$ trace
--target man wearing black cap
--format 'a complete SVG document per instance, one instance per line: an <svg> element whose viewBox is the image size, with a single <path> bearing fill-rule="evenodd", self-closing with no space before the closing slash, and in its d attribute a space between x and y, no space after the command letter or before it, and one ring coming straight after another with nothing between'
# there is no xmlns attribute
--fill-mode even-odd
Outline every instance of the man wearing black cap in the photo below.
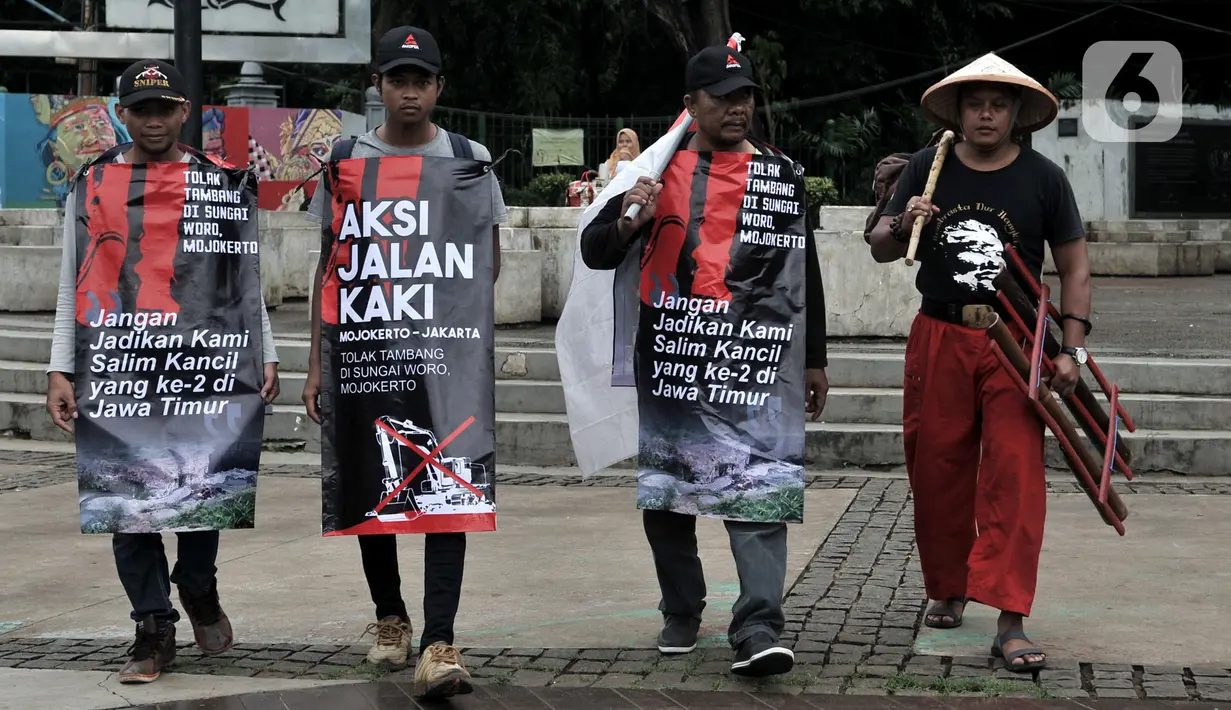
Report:
<svg viewBox="0 0 1231 710"><path fill-rule="evenodd" d="M739 675L762 676L788 672L793 666L793 652L779 641L786 620L781 606L786 572L787 524L724 520L740 580L741 593L734 606L727 639L736 653L731 671ZM749 136L755 117L754 89L758 89L748 58L725 45L704 48L687 63L684 104L696 123L677 149L705 152L727 152L781 155L774 148ZM688 653L695 648L705 602L706 587L696 539L696 517L668 510L643 510L643 524L652 552L662 596L660 606L665 622L657 640L661 653ZM663 183L643 176L624 195L612 197L582 233L580 246L584 263L591 269L617 269L635 243L645 250ZM825 306L819 263L812 238L805 239L806 278L806 353L805 362L806 410L818 419L829 387L826 377ZM632 205L642 206L632 220L622 218ZM808 236L815 230L809 219L806 229Z"/></svg>
<svg viewBox="0 0 1231 710"><path fill-rule="evenodd" d="M146 683L155 681L176 656L175 624L180 618L170 598L170 584L177 584L179 598L192 625L196 642L204 655L216 655L230 650L234 639L230 621L221 608L217 591L216 564L220 536L218 531L178 532L178 559L170 574L160 533L116 533L113 537L113 550L120 580L132 605L131 617L137 624L136 639L130 651L131 657L119 674L120 683ZM153 59L135 62L120 76L118 114L133 142L116 146L99 158L119 163L198 162L203 156L185 151L178 139L189 110L181 76L170 63ZM75 200L66 200L60 281L48 376L47 408L55 424L70 434L78 412L71 378L75 366L76 235ZM261 304L265 381L261 394L267 405L278 396L278 360L263 299Z"/></svg>
<svg viewBox="0 0 1231 710"><path fill-rule="evenodd" d="M388 31L377 43L373 80L387 112L383 124L352 141L338 141L329 159L416 155L491 160L490 152L482 145L433 124L432 113L445 85L441 52L433 36L423 28L399 27ZM460 601L467 539L464 533L425 534L423 624L414 684L417 696L435 698L471 692L470 677L464 666L460 652L454 647L454 622ZM359 535L358 541L377 620L368 630L377 638L367 657L370 663L396 668L407 663L412 626L401 594L396 535ZM320 393L320 298L324 263L332 249L331 236L323 219L328 187L322 176L308 210L307 219L322 225L321 263L315 278L309 370L303 396L308 415L317 423L321 422L317 399ZM508 221L508 213L495 174L490 175L494 221L492 231L494 258L493 279L499 275L499 225Z"/></svg>

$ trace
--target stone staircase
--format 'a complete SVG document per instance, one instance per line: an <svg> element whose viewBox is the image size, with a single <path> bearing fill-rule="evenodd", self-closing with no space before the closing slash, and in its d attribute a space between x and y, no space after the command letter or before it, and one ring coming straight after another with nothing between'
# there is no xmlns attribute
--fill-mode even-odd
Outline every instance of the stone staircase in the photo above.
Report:
<svg viewBox="0 0 1231 710"><path fill-rule="evenodd" d="M1139 431L1125 435L1136 454L1136 473L1166 472L1205 476L1231 476L1231 360L1199 360L1104 357L1099 360L1106 375L1119 385ZM830 391L823 421L807 424L807 454L810 466L827 471L846 468L895 469L903 466L900 418L902 392L903 348L898 345L833 345L830 356ZM575 465L551 329L539 328L526 333L513 329L498 330L496 358L497 457L504 466L566 467ZM0 317L0 431L9 437L69 443L71 439L53 426L44 408L45 367L50 351L51 316ZM319 452L319 428L304 416L300 399L308 351L306 335L282 332L278 339L282 392L264 429L267 450ZM1052 441L1046 449L1050 466L1064 469L1058 448Z"/></svg>
<svg viewBox="0 0 1231 710"><path fill-rule="evenodd" d="M558 318L568 289L576 246L576 208L512 209L509 226L501 231L502 275L497 287L497 322L523 325L498 328L496 360L498 461L505 466L574 466L551 326L541 324ZM49 357L56 277L59 271L60 218L56 210L0 210L0 431L12 438L71 444L71 439L54 427L44 409L45 367ZM1137 457L1137 473L1168 472L1195 475L1231 476L1231 360L1142 359L1099 355L1105 374L1120 386L1139 431L1127 435ZM900 421L903 345L865 340L860 344L834 342L830 348L831 391L823 422L808 423L807 448L810 466L823 469L899 469L903 464ZM263 213L263 242L270 246L261 267L267 278L266 302L277 310L274 325L282 366L282 393L266 423L266 445L269 450L319 452L319 428L304 416L299 400L308 353L305 295L317 245L313 228L297 213ZM870 267L860 232L867 207L826 208L818 238L826 282L830 337L901 337L914 311L913 270ZM1220 249L1227 223L1145 222L1096 226L1091 247L1137 245L1169 247L1196 243ZM1064 469L1057 445L1048 445L1049 464Z"/></svg>
<svg viewBox="0 0 1231 710"><path fill-rule="evenodd" d="M1231 220L1129 220L1125 221L1093 221L1088 224L1090 260L1094 275L1119 276L1201 276L1231 272Z"/></svg>

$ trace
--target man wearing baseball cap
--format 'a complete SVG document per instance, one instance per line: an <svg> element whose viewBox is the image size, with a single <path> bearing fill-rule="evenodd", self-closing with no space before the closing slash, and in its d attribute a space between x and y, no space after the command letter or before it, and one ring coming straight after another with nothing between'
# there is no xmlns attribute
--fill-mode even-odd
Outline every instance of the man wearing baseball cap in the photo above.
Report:
<svg viewBox="0 0 1231 710"><path fill-rule="evenodd" d="M405 26L391 29L377 41L372 79L386 110L383 124L356 139L336 142L329 160L414 155L492 161L487 147L435 125L431 115L445 87L441 50L431 33L419 27ZM441 698L473 691L460 651L454 647L454 621L460 604L467 540L465 533L427 533L424 542L424 624L419 641L419 657L413 680L416 697ZM378 620L367 628L376 638L367 658L370 663L397 669L408 663L412 626L401 591L396 535L385 534L357 535L365 576ZM324 215L331 202L325 177L321 178L306 217L322 226L323 245L314 285L311 351L303 398L308 416L320 424L320 307L323 270L332 248L332 234ZM493 280L499 276L499 225L509 218L494 171L489 175L494 219L491 229L494 253ZM342 478L364 474L343 469L335 473Z"/></svg>
<svg viewBox="0 0 1231 710"><path fill-rule="evenodd" d="M786 575L787 523L724 519L739 578L740 590L728 629L728 641L735 653L730 669L737 675L764 676L786 673L793 667L794 654L780 639L786 623L782 603ZM674 149L710 153L737 153L786 156L750 134L755 118L754 80L751 61L729 45L704 48L688 61L685 73L685 108L696 122ZM661 594L660 609L665 620L656 642L663 654L689 653L696 648L705 603L706 587L696 536L696 516L670 502L651 501L641 504L644 530L651 549ZM646 260L653 252L648 244L656 222L688 224L693 216L668 212L689 199L668 199L658 204L665 183L650 177L643 177L622 195L612 195L582 232L580 246L583 261L589 269L615 270L624 263L630 249L637 248ZM806 267L805 408L815 421L820 415L827 394L824 293L814 240L804 239ZM739 206L713 204L714 212L725 215ZM654 397L639 379L638 399ZM641 209L631 220L623 218L633 204ZM805 234L811 234L815 226L806 218ZM705 209L711 209L710 199L707 195Z"/></svg>
<svg viewBox="0 0 1231 710"><path fill-rule="evenodd" d="M176 105L167 108L181 108L187 112L188 100L183 90L184 80L174 66L162 60L146 60L133 63L121 76L119 86L120 107L129 108L145 101L161 101Z"/></svg>
<svg viewBox="0 0 1231 710"><path fill-rule="evenodd" d="M234 637L230 621L221 608L217 589L216 562L220 538L219 531L178 532L178 560L169 574L161 533L114 533L113 549L118 575L132 606L131 619L136 622L136 638L130 650L130 658L119 674L120 683L152 683L176 657L175 623L181 618L170 597L170 584L177 585L179 598L191 623L196 643L204 655L218 655L232 648ZM149 58L134 63L120 76L118 114L133 142L115 146L97 159L119 163L199 162L205 158L199 153L185 151L178 139L189 108L182 77L170 63ZM47 408L55 424L70 434L78 411L73 387L77 269L75 199L65 203L62 261L48 377ZM263 298L261 304L265 383L260 394L268 405L278 396L278 359Z"/></svg>

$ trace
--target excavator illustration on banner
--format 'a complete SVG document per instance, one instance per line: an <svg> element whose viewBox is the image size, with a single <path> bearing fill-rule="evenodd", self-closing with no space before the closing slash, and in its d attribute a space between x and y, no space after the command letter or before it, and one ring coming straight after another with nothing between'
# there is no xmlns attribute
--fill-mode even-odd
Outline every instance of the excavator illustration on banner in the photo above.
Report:
<svg viewBox="0 0 1231 710"><path fill-rule="evenodd" d="M472 513L494 512L494 507L487 492L490 485L486 468L467 457L445 457L439 452L440 446L435 432L415 425L411 420L398 420L386 415L376 420L374 427L378 444L381 448L384 473L381 501L385 503L366 513L366 517L375 517L383 522L399 522L429 514ZM417 467L429 460L437 464L428 463L407 482L406 476Z"/></svg>

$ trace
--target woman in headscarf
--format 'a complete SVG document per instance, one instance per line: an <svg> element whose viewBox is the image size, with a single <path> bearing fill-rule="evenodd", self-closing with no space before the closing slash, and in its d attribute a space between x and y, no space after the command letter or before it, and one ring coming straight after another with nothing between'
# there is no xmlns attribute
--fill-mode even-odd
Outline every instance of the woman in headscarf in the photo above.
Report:
<svg viewBox="0 0 1231 710"><path fill-rule="evenodd" d="M616 146L609 158L603 166L605 174L600 174L601 179L609 180L615 176L620 162L633 160L640 155L639 139L635 131L625 127L617 133Z"/></svg>

